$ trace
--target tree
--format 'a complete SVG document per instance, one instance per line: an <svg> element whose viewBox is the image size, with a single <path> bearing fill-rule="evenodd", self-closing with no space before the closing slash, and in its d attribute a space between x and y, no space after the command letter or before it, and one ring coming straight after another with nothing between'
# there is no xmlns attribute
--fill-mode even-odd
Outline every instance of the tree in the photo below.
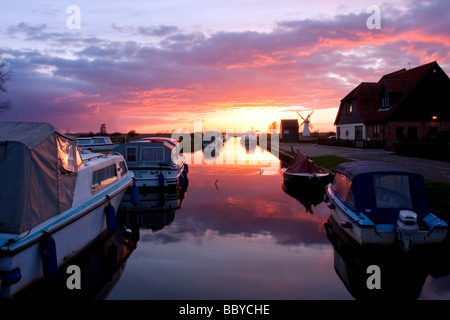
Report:
<svg viewBox="0 0 450 320"><path fill-rule="evenodd" d="M2 59L0 59L0 93L5 93L7 92L6 87L6 82L10 79L11 75L11 71L7 62ZM4 110L9 109L10 105L10 101L0 101L0 112Z"/></svg>
<svg viewBox="0 0 450 320"><path fill-rule="evenodd" d="M268 127L268 129L269 131L274 130L276 130L278 127L278 123L277 121L273 121Z"/></svg>

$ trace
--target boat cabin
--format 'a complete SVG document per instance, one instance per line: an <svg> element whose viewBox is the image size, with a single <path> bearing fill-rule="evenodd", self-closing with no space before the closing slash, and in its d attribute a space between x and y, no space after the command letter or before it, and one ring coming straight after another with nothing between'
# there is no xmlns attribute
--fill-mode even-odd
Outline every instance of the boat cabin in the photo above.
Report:
<svg viewBox="0 0 450 320"><path fill-rule="evenodd" d="M122 154L127 162L129 168L141 168L167 166L174 166L177 164L179 157L179 149L176 144L165 139L151 138L146 138L144 139L122 144L115 148L114 147L114 152L118 152Z"/></svg>
<svg viewBox="0 0 450 320"><path fill-rule="evenodd" d="M341 164L337 168L333 184L336 195L347 207L358 214L362 213L366 216L375 224L392 224L396 223L399 217L399 212L403 210L416 212L418 222L429 214L429 210L425 192L423 177L419 174L413 172L403 167L380 163L372 161L356 161Z"/></svg>

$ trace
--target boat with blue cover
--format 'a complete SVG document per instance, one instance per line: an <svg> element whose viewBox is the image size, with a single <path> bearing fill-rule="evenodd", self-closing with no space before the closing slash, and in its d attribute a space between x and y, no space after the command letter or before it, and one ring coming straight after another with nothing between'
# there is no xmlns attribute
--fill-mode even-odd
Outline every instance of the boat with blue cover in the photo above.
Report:
<svg viewBox="0 0 450 320"><path fill-rule="evenodd" d="M448 224L430 212L426 196L423 176L404 167L375 161L354 161L340 164L337 168L333 182L326 186L325 202L332 210L332 216L338 223L344 232L360 245L392 245L400 243L406 252L414 246L440 243L446 238L448 230Z"/></svg>
<svg viewBox="0 0 450 320"><path fill-rule="evenodd" d="M58 273L58 269L97 240L116 228L116 212L124 194L134 180L134 175L127 168L124 158L117 154L80 153L77 147L76 140L62 134L48 123L28 122L2 122L0 126L0 168L2 175L0 186L0 298L11 298L32 283L46 277L50 277Z"/></svg>

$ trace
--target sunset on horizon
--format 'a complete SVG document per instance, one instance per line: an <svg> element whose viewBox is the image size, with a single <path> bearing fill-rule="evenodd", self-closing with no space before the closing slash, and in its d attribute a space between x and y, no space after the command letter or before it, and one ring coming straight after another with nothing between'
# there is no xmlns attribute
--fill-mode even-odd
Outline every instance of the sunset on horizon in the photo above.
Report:
<svg viewBox="0 0 450 320"><path fill-rule="evenodd" d="M436 61L447 74L450 70L449 7L445 0L421 1L396 0L391 2L367 1L215 1L192 1L145 1L94 3L86 1L66 2L44 2L22 1L4 4L1 16L1 35L0 56L10 71L10 77L5 85L7 92L0 94L0 101L6 100L10 104L8 109L0 111L0 121L36 121L49 122L63 132L98 132L101 124L106 124L108 133L136 131L140 133L170 132L181 127L193 131L195 121L201 121L203 130L214 129L244 132L251 130L267 131L270 124L275 121L280 124L281 119L300 119L313 111L311 132L335 132L334 122L341 99L360 83L377 81L382 75Z"/></svg>

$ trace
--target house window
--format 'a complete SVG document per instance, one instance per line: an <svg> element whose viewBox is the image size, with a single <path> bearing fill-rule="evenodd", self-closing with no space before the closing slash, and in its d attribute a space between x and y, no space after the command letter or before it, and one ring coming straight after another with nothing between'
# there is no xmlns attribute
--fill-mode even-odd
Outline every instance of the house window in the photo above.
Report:
<svg viewBox="0 0 450 320"><path fill-rule="evenodd" d="M362 131L363 127L361 126L356 126L355 129L355 140L363 140L363 129Z"/></svg>
<svg viewBox="0 0 450 320"><path fill-rule="evenodd" d="M416 140L417 138L417 127L408 127L407 134L407 136L408 140Z"/></svg>
<svg viewBox="0 0 450 320"><path fill-rule="evenodd" d="M339 127L337 127L337 139L340 139L341 135L341 128Z"/></svg>
<svg viewBox="0 0 450 320"><path fill-rule="evenodd" d="M389 107L389 93L387 92L385 92L382 98L382 103L381 108L384 109L390 108Z"/></svg>
<svg viewBox="0 0 450 320"><path fill-rule="evenodd" d="M396 139L399 140L403 139L404 138L403 131L403 127L397 127L396 130Z"/></svg>
<svg viewBox="0 0 450 320"><path fill-rule="evenodd" d="M373 126L373 136L374 138L379 136L381 129L381 125L379 124L377 124Z"/></svg>
<svg viewBox="0 0 450 320"><path fill-rule="evenodd" d="M350 102L346 102L345 106L346 110L346 115L352 115L352 103Z"/></svg>
<svg viewBox="0 0 450 320"><path fill-rule="evenodd" d="M135 162L137 158L136 155L136 148L127 148L126 151L126 157L128 162Z"/></svg>

